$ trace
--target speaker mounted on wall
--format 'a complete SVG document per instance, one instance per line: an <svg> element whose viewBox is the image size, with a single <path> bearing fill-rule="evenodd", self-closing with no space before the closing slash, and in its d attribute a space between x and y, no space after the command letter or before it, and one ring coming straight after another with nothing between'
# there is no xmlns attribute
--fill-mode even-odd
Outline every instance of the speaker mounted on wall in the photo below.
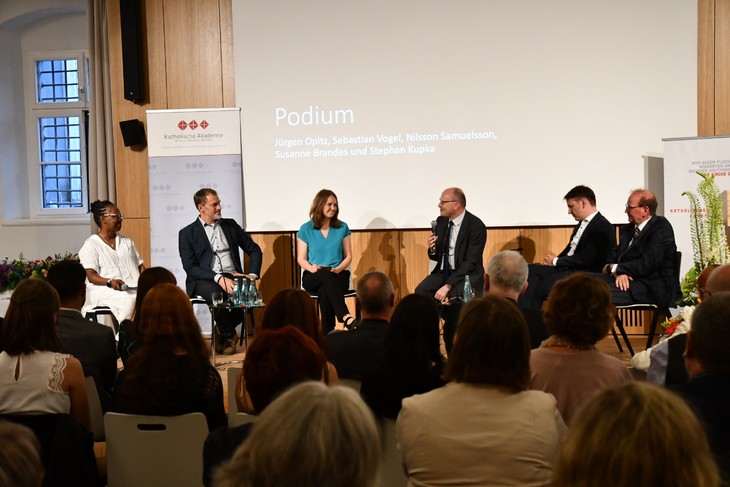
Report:
<svg viewBox="0 0 730 487"><path fill-rule="evenodd" d="M136 119L130 119L132 120L120 121L119 123L125 148L126 147L135 146L144 144L146 141L144 126L140 120Z"/></svg>
<svg viewBox="0 0 730 487"><path fill-rule="evenodd" d="M142 41L142 0L120 0L120 10L121 28L124 99L140 103L144 97L144 87Z"/></svg>

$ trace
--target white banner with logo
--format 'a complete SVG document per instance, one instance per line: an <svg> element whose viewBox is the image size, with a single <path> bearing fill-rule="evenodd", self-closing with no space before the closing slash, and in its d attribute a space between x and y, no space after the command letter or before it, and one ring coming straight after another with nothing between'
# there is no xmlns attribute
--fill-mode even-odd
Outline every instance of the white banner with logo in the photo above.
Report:
<svg viewBox="0 0 730 487"><path fill-rule="evenodd" d="M175 274L179 286L185 290L185 273L178 253L178 232L197 218L198 212L193 201L193 194L202 188L209 187L217 191L221 200L223 216L241 222L243 213L241 137L240 122L240 109L230 109L152 110L147 111L150 203L150 234L151 262L147 265L165 267ZM205 307L195 307L204 333L210 333L210 315Z"/></svg>
<svg viewBox="0 0 730 487"><path fill-rule="evenodd" d="M664 199L665 216L673 226L678 250L682 252L681 278L694 264L690 233L690 206L688 197L681 194L686 191L694 193L700 199L700 204L704 209L704 203L697 191L697 185L702 180L696 171L714 175L720 191L730 190L730 137L691 137L691 138L664 139Z"/></svg>

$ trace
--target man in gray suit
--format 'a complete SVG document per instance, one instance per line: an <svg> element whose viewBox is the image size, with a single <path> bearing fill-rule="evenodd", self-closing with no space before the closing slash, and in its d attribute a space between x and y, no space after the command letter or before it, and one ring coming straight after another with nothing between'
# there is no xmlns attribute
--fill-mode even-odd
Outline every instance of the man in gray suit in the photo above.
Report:
<svg viewBox="0 0 730 487"><path fill-rule="evenodd" d="M114 333L110 327L85 319L80 312L85 300L86 290L86 272L81 264L74 260L63 260L50 268L46 279L58 292L60 300L60 317L56 330L62 345L61 352L73 355L81 362L85 376L92 376L97 387L103 410L110 402L111 394L117 373L117 354Z"/></svg>

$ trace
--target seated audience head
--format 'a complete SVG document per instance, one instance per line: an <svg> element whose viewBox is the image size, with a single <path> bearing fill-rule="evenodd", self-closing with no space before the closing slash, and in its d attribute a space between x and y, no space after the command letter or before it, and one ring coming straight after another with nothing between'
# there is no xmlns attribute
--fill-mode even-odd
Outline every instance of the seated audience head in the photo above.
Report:
<svg viewBox="0 0 730 487"><path fill-rule="evenodd" d="M507 250L495 254L489 261L487 265L485 280L485 291L516 300L526 291L528 284L528 265L524 258L518 252Z"/></svg>
<svg viewBox="0 0 730 487"><path fill-rule="evenodd" d="M38 487L42 485L44 471L40 456L40 447L37 439L33 431L25 426L0 419L0 461L0 486L15 487Z"/></svg>
<svg viewBox="0 0 730 487"><path fill-rule="evenodd" d="M488 294L483 297L469 301L462 310L457 327L454 343L445 371L445 380L466 383L498 386L516 392L524 391L528 388L530 380L530 369L529 365L530 345L527 326L522 313L514 303L504 298Z"/></svg>
<svg viewBox="0 0 730 487"><path fill-rule="evenodd" d="M596 395L578 412L560 449L553 471L553 487L626 487L643 486L716 487L719 483L717 469L702 428L694 414L681 398L658 386L636 381L627 383L615 388L604 389Z"/></svg>
<svg viewBox="0 0 730 487"><path fill-rule="evenodd" d="M379 480L380 442L378 431L372 413L354 390L339 386L329 387L319 382L310 381L291 388L269 405L260 416L248 439L236 452L231 461L218 470L215 485L222 487L244 486L259 487L294 485L305 487L326 485L333 487L374 487ZM347 461L337 461L336 455L347 451Z"/></svg>
<svg viewBox="0 0 730 487"><path fill-rule="evenodd" d="M589 349L608 334L613 324L615 313L615 307L612 303L608 285L602 280L587 273L575 273L557 282L549 294L545 316L545 323L549 333L572 347Z"/></svg>
<svg viewBox="0 0 730 487"><path fill-rule="evenodd" d="M730 292L717 292L698 305L692 315L692 326L688 333L685 354L685 362L688 374L692 377L702 372L710 372L730 375Z"/></svg>
<svg viewBox="0 0 730 487"><path fill-rule="evenodd" d="M79 261L71 259L65 259L53 265L49 270L46 278L48 283L52 285L59 295L60 302L63 307L71 307L75 309L80 309L85 300L86 286L86 271Z"/></svg>
<svg viewBox="0 0 730 487"><path fill-rule="evenodd" d="M384 343L383 362L387 370L401 378L415 380L421 375L431 369L434 364L443 365L443 358L440 351L439 330L439 315L437 306L431 297L417 294L412 294L403 298L395 308L392 315Z"/></svg>
<svg viewBox="0 0 730 487"><path fill-rule="evenodd" d="M724 264L714 269L708 277L704 289L705 290L704 297L708 298L715 293L727 291L730 291L730 264Z"/></svg>
<svg viewBox="0 0 730 487"><path fill-rule="evenodd" d="M174 274L164 267L151 267L144 270L139 277L133 317L133 321L137 321L138 316L142 306L143 301L149 291L154 287L160 284L168 283L169 284L177 284Z"/></svg>
<svg viewBox="0 0 730 487"><path fill-rule="evenodd" d="M372 271L367 273L359 279L357 285L356 296L357 302L361 309L364 318L377 318L388 319L391 310L394 304L394 292L392 283L386 274L376 271Z"/></svg>
<svg viewBox="0 0 730 487"><path fill-rule="evenodd" d="M192 354L197 354L207 359L207 350L189 298L176 284L160 284L151 289L143 301L139 319L139 327L141 344L140 353L144 347L151 353L157 353L166 352L171 355L175 354L176 350Z"/></svg>
<svg viewBox="0 0 730 487"><path fill-rule="evenodd" d="M11 295L10 303L5 315L0 337L0 347L11 356L31 353L35 351L49 351L60 352L61 344L55 329L58 319L60 306L57 292L51 285L41 279L29 278L20 282Z"/></svg>
<svg viewBox="0 0 730 487"><path fill-rule="evenodd" d="M696 281L696 285L698 294L698 302L701 302L709 296L707 288L707 283L710 275L720 266L716 264L710 264L704 268L698 276ZM726 289L717 289L715 292L726 290L730 291L730 265L724 273L727 274L727 284ZM723 279L719 274L718 278L715 282L719 284Z"/></svg>
<svg viewBox="0 0 730 487"><path fill-rule="evenodd" d="M281 291L274 295L267 305L261 324L261 330L279 328L290 325L302 330L306 335L314 340L321 349L325 350L325 342L321 331L317 309L313 300L305 290L294 288L289 288Z"/></svg>
<svg viewBox="0 0 730 487"><path fill-rule="evenodd" d="M243 364L243 372L246 388L255 410L260 413L275 397L293 384L310 380L318 381L322 379L323 369L326 365L326 359L322 351L312 339L293 326L286 326L276 329L265 329L258 333L250 346Z"/></svg>

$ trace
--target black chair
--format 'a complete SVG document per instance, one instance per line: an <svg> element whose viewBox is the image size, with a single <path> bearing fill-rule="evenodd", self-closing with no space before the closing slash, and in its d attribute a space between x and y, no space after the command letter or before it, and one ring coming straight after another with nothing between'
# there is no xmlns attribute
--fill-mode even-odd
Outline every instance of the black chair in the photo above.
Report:
<svg viewBox="0 0 730 487"><path fill-rule="evenodd" d="M669 306L650 303L639 303L628 305L616 306L615 323L620 332L629 351L632 357L634 352L624 328L623 320L621 319L619 310L641 311L639 312L648 311L652 312L652 320L646 345L646 349L652 346L660 316L667 318L671 317ZM680 280L681 252L677 251L675 254L674 271L677 282ZM613 336L621 353L623 350L616 334L615 329L612 329Z"/></svg>

